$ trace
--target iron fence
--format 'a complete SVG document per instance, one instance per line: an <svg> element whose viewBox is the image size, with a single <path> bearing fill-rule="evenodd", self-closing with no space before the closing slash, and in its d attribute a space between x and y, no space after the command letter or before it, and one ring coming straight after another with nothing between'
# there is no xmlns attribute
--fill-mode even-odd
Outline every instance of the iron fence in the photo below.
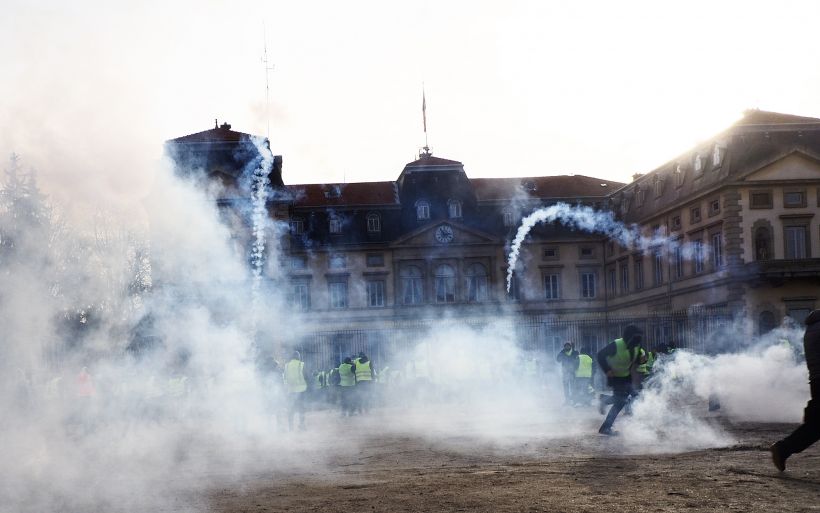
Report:
<svg viewBox="0 0 820 513"><path fill-rule="evenodd" d="M429 338L433 329L465 327L478 332L492 325L496 329L508 329L522 352L544 355L556 355L565 342L572 342L576 348L593 353L619 336L627 325L636 325L644 331L644 346L651 350L663 350L669 346L705 353L715 353L735 350L738 336L730 336L736 325L734 316L725 308L700 308L647 315L619 315L596 313L570 319L547 316L514 316L498 319L468 319L398 321L385 326L371 328L317 331L302 338L299 348L310 369L329 368L336 365L346 357L363 352L377 363L388 361L394 356Z"/></svg>

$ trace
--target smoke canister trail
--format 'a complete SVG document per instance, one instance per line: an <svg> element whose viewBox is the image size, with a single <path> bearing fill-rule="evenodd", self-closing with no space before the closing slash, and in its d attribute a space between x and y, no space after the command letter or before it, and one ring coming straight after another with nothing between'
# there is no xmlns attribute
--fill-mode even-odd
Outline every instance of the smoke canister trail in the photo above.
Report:
<svg viewBox="0 0 820 513"><path fill-rule="evenodd" d="M587 206L573 206L566 203L558 203L538 210L523 219L514 239L508 257L508 264L506 288L509 293L515 267L519 258L521 246L529 233L536 224L542 223L559 222L570 229L602 234L624 246L637 250L654 249L663 246L678 253L682 259L702 258L709 248L702 240L683 244L679 239L667 236L663 228L649 236L642 235L639 226L632 224L628 225L616 220L613 213L599 211Z"/></svg>
<svg viewBox="0 0 820 513"><path fill-rule="evenodd" d="M253 136L251 140L262 159L253 170L251 181L251 201L252 241L251 256L252 274L251 295L252 303L252 317L253 327L255 332L259 307L262 276L265 260L266 232L269 220L267 209L267 201L271 195L271 191L269 175L271 171L273 162L272 154L266 143L266 139Z"/></svg>

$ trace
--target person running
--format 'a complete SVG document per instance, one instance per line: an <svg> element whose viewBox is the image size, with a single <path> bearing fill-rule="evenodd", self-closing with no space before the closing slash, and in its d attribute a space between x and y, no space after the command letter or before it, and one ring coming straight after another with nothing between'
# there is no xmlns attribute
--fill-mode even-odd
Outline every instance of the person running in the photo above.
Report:
<svg viewBox="0 0 820 513"><path fill-rule="evenodd" d="M782 473L786 467L786 461L791 455L802 452L820 439L820 310L813 310L806 319L806 330L804 336L804 352L809 374L810 398L804 411L803 424L788 436L772 445L770 449L773 462L775 466Z"/></svg>
<svg viewBox="0 0 820 513"><path fill-rule="evenodd" d="M613 394L609 401L612 405L605 420L599 429L599 434L613 435L612 426L619 413L627 404L630 398L634 393L633 379L632 375L633 371L640 361L640 355L643 333L637 326L629 325L624 329L622 337L608 344L597 353L597 362L607 377L607 383L613 390Z"/></svg>

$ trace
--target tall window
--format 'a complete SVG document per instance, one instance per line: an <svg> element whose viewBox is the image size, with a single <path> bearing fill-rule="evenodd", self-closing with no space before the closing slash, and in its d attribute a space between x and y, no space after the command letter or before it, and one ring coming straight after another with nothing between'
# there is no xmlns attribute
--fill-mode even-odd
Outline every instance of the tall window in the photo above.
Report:
<svg viewBox="0 0 820 513"><path fill-rule="evenodd" d="M401 269L400 276L402 295L402 300L403 304L408 305L421 304L423 300L423 276L421 270L415 266L406 266Z"/></svg>
<svg viewBox="0 0 820 513"><path fill-rule="evenodd" d="M304 230L304 220L300 218L294 218L289 221L290 230L291 234L296 235L301 235Z"/></svg>
<svg viewBox="0 0 820 513"><path fill-rule="evenodd" d="M329 285L330 307L336 309L342 309L347 308L347 282L331 282Z"/></svg>
<svg viewBox="0 0 820 513"><path fill-rule="evenodd" d="M291 299L291 303L298 309L305 311L310 310L310 292L308 283L301 282L292 284Z"/></svg>
<svg viewBox="0 0 820 513"><path fill-rule="evenodd" d="M451 265L441 264L435 270L435 299L437 303L451 303L455 302L455 272Z"/></svg>
<svg viewBox="0 0 820 513"><path fill-rule="evenodd" d="M629 291L629 276L628 265L624 263L620 267L620 280L621 294L627 294Z"/></svg>
<svg viewBox="0 0 820 513"><path fill-rule="evenodd" d="M544 276L544 281L545 299L550 300L560 299L560 275L556 274L548 274Z"/></svg>
<svg viewBox="0 0 820 513"><path fill-rule="evenodd" d="M674 271L676 279L681 279L684 274L684 264L683 251L681 245L676 245L674 251Z"/></svg>
<svg viewBox="0 0 820 513"><path fill-rule="evenodd" d="M616 270L613 268L608 270L609 284L609 297L615 297L617 290L617 275Z"/></svg>
<svg viewBox="0 0 820 513"><path fill-rule="evenodd" d="M755 229L754 234L754 242L755 260L761 261L762 260L768 260L773 258L771 243L771 233L768 227L762 226Z"/></svg>
<svg viewBox="0 0 820 513"><path fill-rule="evenodd" d="M342 229L342 223L340 218L335 216L331 216L329 220L329 230L331 234L337 234L341 233Z"/></svg>
<svg viewBox="0 0 820 513"><path fill-rule="evenodd" d="M693 241L694 249L694 267L695 273L699 273L703 272L704 266L703 244L702 240L698 239Z"/></svg>
<svg viewBox="0 0 820 513"><path fill-rule="evenodd" d="M802 259L807 258L807 226L787 226L784 228L785 248L785 258L790 259Z"/></svg>
<svg viewBox="0 0 820 513"><path fill-rule="evenodd" d="M368 307L385 307L385 282L381 280L375 280L366 282L366 288Z"/></svg>
<svg viewBox="0 0 820 513"><path fill-rule="evenodd" d="M758 323L758 331L759 335L764 335L776 328L776 324L775 317L773 313L769 311L764 311L759 314Z"/></svg>
<svg viewBox="0 0 820 513"><path fill-rule="evenodd" d="M510 227L514 225L514 221L513 212L510 210L504 210L502 214L503 214L503 223L505 227Z"/></svg>
<svg viewBox="0 0 820 513"><path fill-rule="evenodd" d="M430 207L428 201L421 200L416 203L416 211L418 220L426 220L430 218Z"/></svg>
<svg viewBox="0 0 820 513"><path fill-rule="evenodd" d="M453 219L462 218L462 206L461 202L457 200L452 199L448 201L448 213L450 218Z"/></svg>
<svg viewBox="0 0 820 513"><path fill-rule="evenodd" d="M636 259L635 264L635 290L642 290L644 286L644 282L643 261L642 259Z"/></svg>
<svg viewBox="0 0 820 513"><path fill-rule="evenodd" d="M663 284L663 269L662 252L660 248L655 248L652 253L653 269L653 283L655 286L659 286Z"/></svg>
<svg viewBox="0 0 820 513"><path fill-rule="evenodd" d="M509 291L507 291L507 299L512 300L520 300L520 293L519 280L517 275L513 273L512 279L510 283Z"/></svg>
<svg viewBox="0 0 820 513"><path fill-rule="evenodd" d="M712 263L714 268L717 269L722 267L724 262L723 261L722 234L718 232L719 233L712 234L711 238L712 250Z"/></svg>
<svg viewBox="0 0 820 513"><path fill-rule="evenodd" d="M581 278L581 298L596 298L596 276L594 272L582 272L580 276Z"/></svg>
<svg viewBox="0 0 820 513"><path fill-rule="evenodd" d="M481 302L487 300L488 280L487 271L484 265L477 263L473 263L467 267L466 273L467 277L467 297L468 301L477 302Z"/></svg>
<svg viewBox="0 0 820 513"><path fill-rule="evenodd" d="M372 213L367 216L367 231L370 233L376 233L381 231L380 218L379 214Z"/></svg>

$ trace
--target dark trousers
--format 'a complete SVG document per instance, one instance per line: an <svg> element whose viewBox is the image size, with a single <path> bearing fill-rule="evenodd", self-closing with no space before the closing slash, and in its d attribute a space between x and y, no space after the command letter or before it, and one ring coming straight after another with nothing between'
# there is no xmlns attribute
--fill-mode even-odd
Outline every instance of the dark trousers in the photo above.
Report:
<svg viewBox="0 0 820 513"><path fill-rule="evenodd" d="M358 381L355 387L357 398L357 408L360 413L366 413L370 410L371 404L372 385L372 381L366 380L364 381Z"/></svg>
<svg viewBox="0 0 820 513"><path fill-rule="evenodd" d="M574 385L574 402L580 404L589 404L593 396L591 392L590 393L591 378L581 377L576 377Z"/></svg>
<svg viewBox="0 0 820 513"><path fill-rule="evenodd" d="M354 411L354 402L355 386L339 386L340 398L341 413L348 416L352 415Z"/></svg>
<svg viewBox="0 0 820 513"><path fill-rule="evenodd" d="M305 392L290 392L288 395L288 427L291 431L293 428L293 421L294 417L298 412L299 418L299 428L305 428Z"/></svg>
<svg viewBox="0 0 820 513"><path fill-rule="evenodd" d="M610 384L613 390L613 394L611 398L605 399L604 402L612 404L607 416L599 430L605 431L611 429L618 415L621 411L628 403L633 392L632 377L609 377Z"/></svg>
<svg viewBox="0 0 820 513"><path fill-rule="evenodd" d="M575 380L574 373L566 372L562 372L562 385L565 403L571 403L573 399L573 386Z"/></svg>
<svg viewBox="0 0 820 513"><path fill-rule="evenodd" d="M786 457L792 454L801 452L816 442L820 439L820 322L808 326L804 339L804 344L806 363L808 368L811 398L805 408L803 424L779 443Z"/></svg>

